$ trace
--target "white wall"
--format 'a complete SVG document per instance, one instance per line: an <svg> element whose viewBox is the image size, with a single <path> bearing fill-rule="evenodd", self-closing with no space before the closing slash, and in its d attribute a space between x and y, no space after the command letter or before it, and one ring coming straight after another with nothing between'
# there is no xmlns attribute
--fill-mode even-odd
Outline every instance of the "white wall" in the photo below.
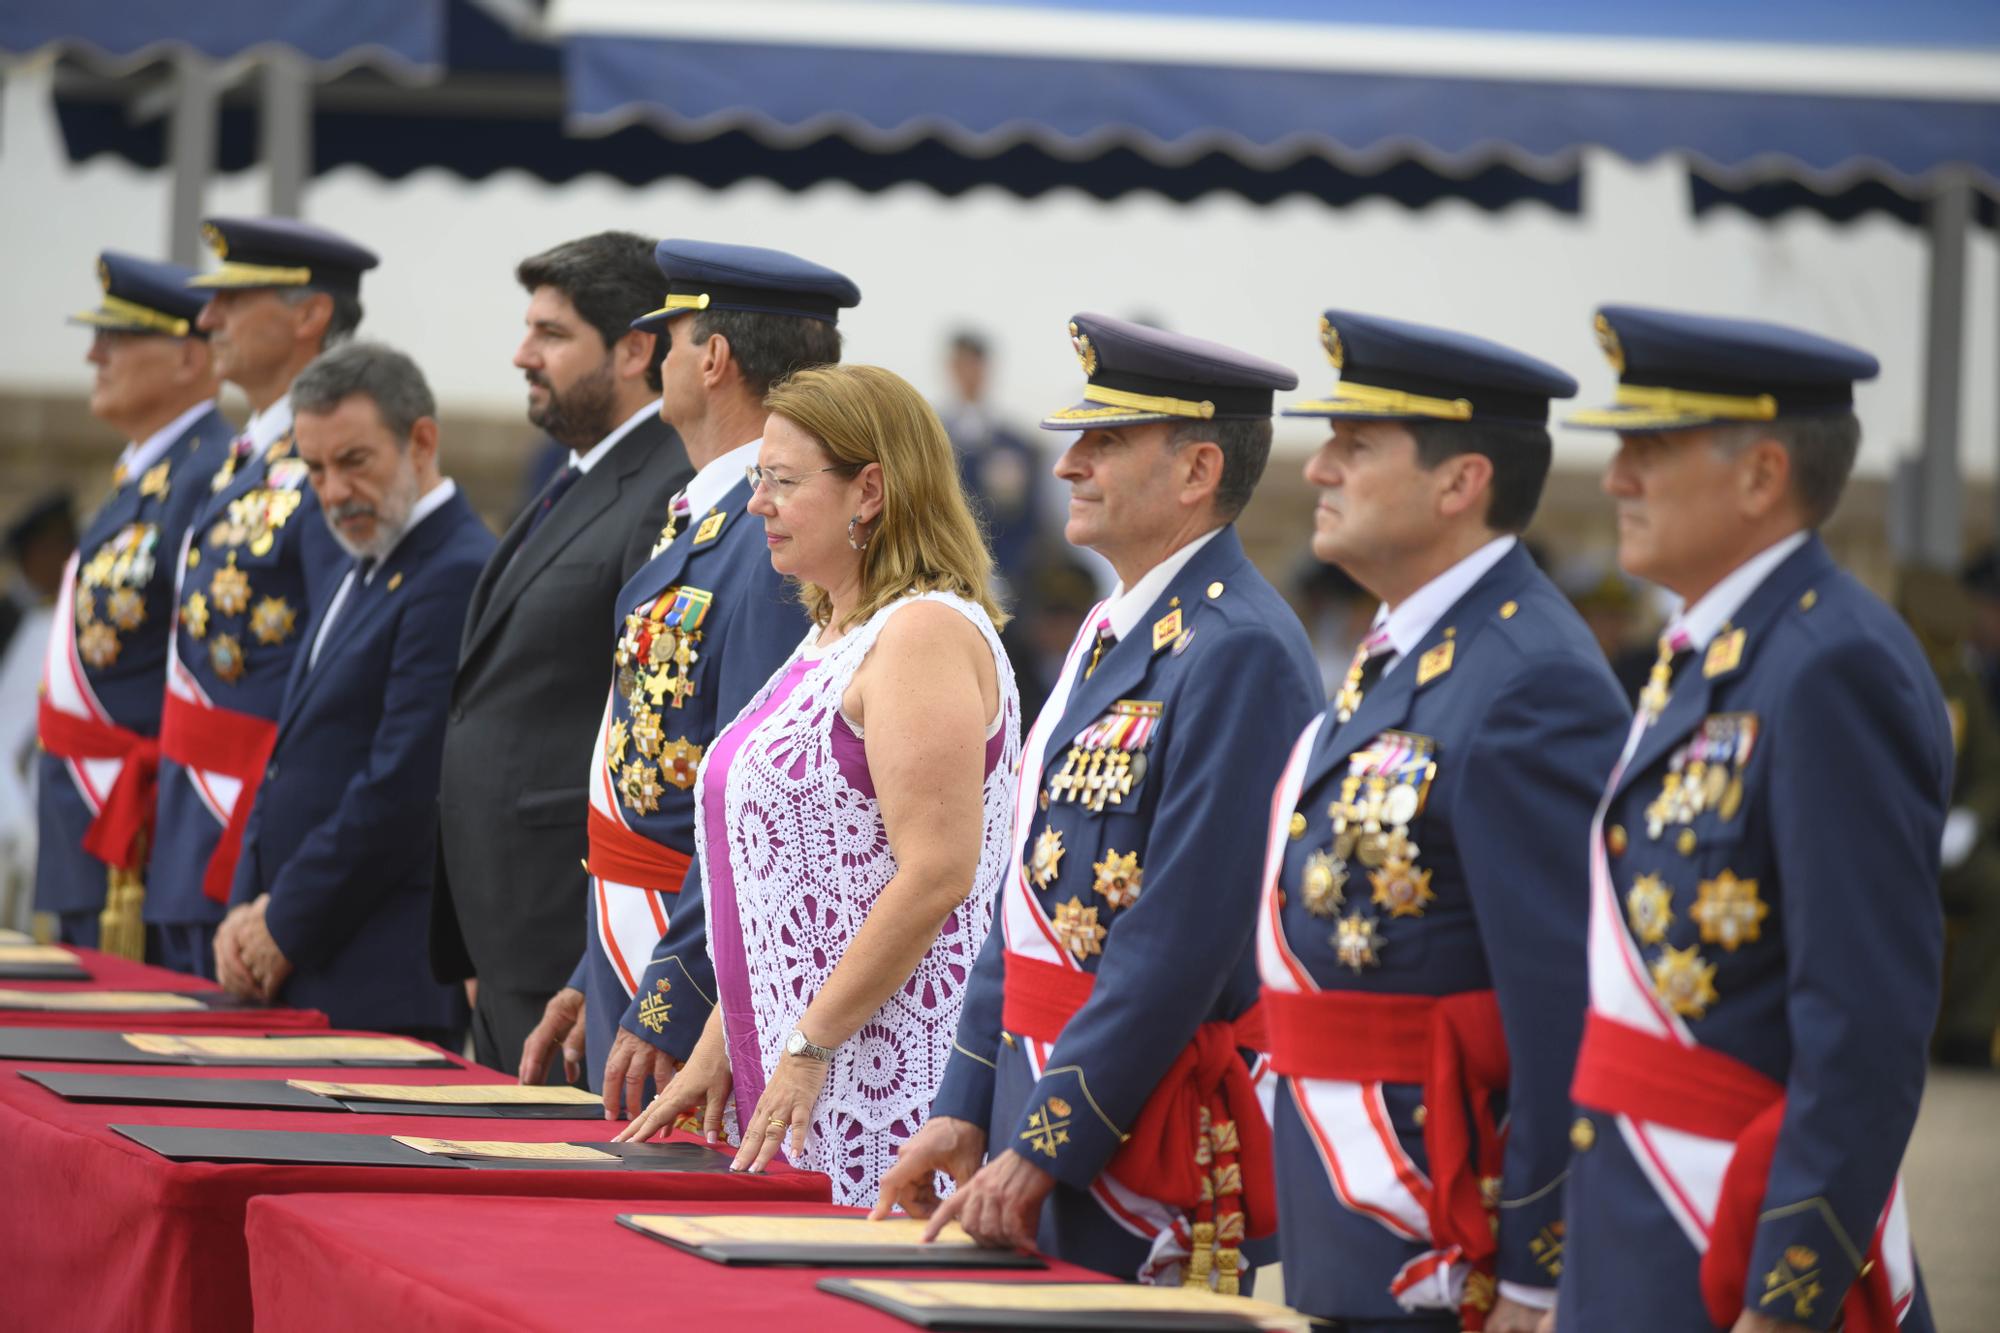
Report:
<svg viewBox="0 0 2000 1333"><path fill-rule="evenodd" d="M1872 349L1886 370L1861 392L1865 472L1883 473L1920 433L1926 252L1922 234L1879 217L1844 227L1798 215L1771 226L1727 211L1699 221L1686 215L1683 175L1670 160L1639 167L1602 154L1589 162L1584 215L1568 218L1529 204L1496 216L1454 203L1414 212L1382 200L1340 210L1298 197L1262 207L1220 194L1184 206L1141 194L1107 204L1068 192L1025 202L993 188L946 200L917 185L872 195L833 183L796 195L756 181L716 192L672 181L635 189L597 178L555 187L517 172L471 183L437 170L392 183L346 168L314 182L307 214L380 250L385 264L367 280L368 333L409 349L427 369L445 407L508 413L520 405L519 379L508 363L524 302L510 275L519 257L564 238L607 227L779 246L842 268L860 283L867 299L846 320L849 358L888 364L931 393L943 392L941 339L961 322L986 328L998 348L996 400L1022 420L1073 399L1078 376L1063 324L1076 309L1145 314L1293 365L1315 391L1330 382L1315 336L1317 311L1333 304L1459 327L1500 339L1565 365L1584 382L1584 400L1607 398L1613 380L1590 335L1590 310L1601 300L1645 302L1796 322ZM84 389L83 338L60 321L93 297L95 251L108 246L158 254L166 236L167 180L107 159L71 166L62 156L43 66L9 69L0 117L0 243L9 317L0 324L0 389ZM2000 262L1990 233L1974 240L1963 439L1968 471L1990 476L2000 437ZM211 212L258 212L264 181L249 171L212 187ZM1606 453L1598 436L1560 434L1559 459L1588 466ZM1291 423L1279 438L1300 448L1315 438L1310 424Z"/></svg>

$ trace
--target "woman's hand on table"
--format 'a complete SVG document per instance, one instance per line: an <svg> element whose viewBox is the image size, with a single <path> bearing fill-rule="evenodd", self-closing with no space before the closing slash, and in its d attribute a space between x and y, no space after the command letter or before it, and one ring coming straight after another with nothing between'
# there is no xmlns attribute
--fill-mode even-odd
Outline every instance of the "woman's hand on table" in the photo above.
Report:
<svg viewBox="0 0 2000 1333"><path fill-rule="evenodd" d="M788 1132L792 1137L792 1152L801 1153L814 1108L826 1083L830 1065L812 1057L782 1054L748 1122L740 1126L742 1141L731 1170L761 1173L783 1145Z"/></svg>

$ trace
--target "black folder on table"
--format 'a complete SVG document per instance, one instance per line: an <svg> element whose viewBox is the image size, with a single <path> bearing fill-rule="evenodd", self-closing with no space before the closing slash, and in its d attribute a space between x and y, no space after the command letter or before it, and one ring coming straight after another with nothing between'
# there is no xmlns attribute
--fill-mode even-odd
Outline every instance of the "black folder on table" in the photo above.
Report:
<svg viewBox="0 0 2000 1333"><path fill-rule="evenodd" d="M900 1243L869 1244L757 1241L732 1238L709 1239L698 1242L659 1233L638 1222L633 1214L619 1214L616 1222L644 1236L705 1260L731 1266L779 1266L845 1268L1047 1269L1046 1263L1038 1257L1014 1250Z"/></svg>
<svg viewBox="0 0 2000 1333"><path fill-rule="evenodd" d="M0 1060L18 1060L210 1067L337 1067L452 1068L452 1062L441 1053L433 1060L387 1060L345 1056L254 1055L238 1056L163 1054L140 1049L127 1042L121 1033L105 1029L66 1028L0 1027ZM308 1030L271 1035L272 1041L291 1041L316 1035ZM247 1035L218 1033L212 1034L178 1034L183 1036L206 1035Z"/></svg>
<svg viewBox="0 0 2000 1333"><path fill-rule="evenodd" d="M0 982L25 981L89 981L92 975L79 960L73 957L66 960L20 961L0 958Z"/></svg>
<svg viewBox="0 0 2000 1333"><path fill-rule="evenodd" d="M124 1075L75 1073L45 1070L22 1070L19 1075L72 1102L132 1105L170 1105L269 1110L284 1110L524 1120L568 1119L602 1121L602 1105L484 1105L335 1098L291 1086L284 1080L186 1078L155 1074Z"/></svg>
<svg viewBox="0 0 2000 1333"><path fill-rule="evenodd" d="M449 1169L727 1172L732 1157L701 1145L684 1143L587 1143L618 1160L590 1162L460 1158L430 1154L378 1134L347 1134L177 1126L111 1124L109 1129L172 1161L239 1164L406 1166Z"/></svg>
<svg viewBox="0 0 2000 1333"><path fill-rule="evenodd" d="M170 1019L177 1015L217 1011L237 1011L272 1008L268 1002L236 997L220 990L189 992L146 992L173 996L177 1000L196 1001L194 1007L176 1004L170 1007L141 1004L126 1007L95 1005L79 1008L53 1008L43 1004L0 996L0 1010L23 1013L73 1013L145 1015L151 1018ZM88 972L79 971L70 975L44 974L31 979L39 980L90 980ZM66 992L38 992L38 996L54 997ZM0 975L0 983L11 978ZM27 979L16 974L12 979Z"/></svg>
<svg viewBox="0 0 2000 1333"><path fill-rule="evenodd" d="M949 1305L913 1304L879 1290L882 1285L871 1279L829 1278L816 1283L816 1289L864 1304L919 1328L947 1333L988 1333L993 1330L1036 1330L1048 1333L1258 1333L1263 1326L1247 1316L1223 1312L1142 1310L1026 1309L996 1303L992 1308L963 1302ZM996 1290L1015 1283L992 1282Z"/></svg>

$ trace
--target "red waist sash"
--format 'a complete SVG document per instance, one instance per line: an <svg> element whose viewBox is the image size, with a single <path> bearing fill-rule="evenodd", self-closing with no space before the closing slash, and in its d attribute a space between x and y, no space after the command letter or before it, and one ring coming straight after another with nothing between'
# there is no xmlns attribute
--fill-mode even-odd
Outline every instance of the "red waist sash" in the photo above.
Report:
<svg viewBox="0 0 2000 1333"><path fill-rule="evenodd" d="M1325 991L1308 993L1266 990L1261 1005L1268 1012L1273 1070L1284 1075L1351 1082L1416 1084L1423 1088L1425 1113L1422 1131L1433 1186L1428 1210L1433 1243L1439 1250L1456 1246L1474 1266L1489 1265L1496 1252L1495 1211L1481 1187L1482 1179L1499 1179L1506 1139L1493 1114L1493 1095L1508 1089L1510 1064L1498 1006L1491 989L1436 996Z"/></svg>
<svg viewBox="0 0 2000 1333"><path fill-rule="evenodd" d="M591 805L588 812L588 872L595 877L651 890L679 894L692 861L689 855L640 835Z"/></svg>
<svg viewBox="0 0 2000 1333"><path fill-rule="evenodd" d="M1718 1051L1653 1035L1594 1012L1589 1013L1572 1089L1573 1099L1580 1104L1737 1145L1725 1171L1708 1248L1701 1261L1701 1282L1710 1317L1720 1327L1732 1326L1745 1305L1749 1264L1786 1103L1784 1088L1752 1067ZM1861 1274L1843 1298L1844 1327L1850 1333L1896 1333L1898 1325L1878 1227Z"/></svg>
<svg viewBox="0 0 2000 1333"><path fill-rule="evenodd" d="M1205 1284L1212 1248L1224 1290L1233 1290L1237 1247L1245 1234L1258 1238L1274 1233L1277 1221L1269 1128L1238 1047L1262 1047L1262 1007L1257 1005L1234 1020L1203 1023L1152 1092L1106 1171L1128 1190L1194 1214L1194 1251L1188 1264L1187 1281ZM1006 955L1003 1018L1004 1030L1052 1043L1093 992L1094 976L1009 951Z"/></svg>
<svg viewBox="0 0 2000 1333"><path fill-rule="evenodd" d="M44 696L38 708L38 738L45 751L59 758L73 761L118 759L124 761L118 776L86 832L81 845L88 854L112 867L131 870L141 865L154 819L160 746L158 741L115 724L58 710Z"/></svg>
<svg viewBox="0 0 2000 1333"><path fill-rule="evenodd" d="M277 738L275 722L231 709L194 703L169 690L165 695L159 746L161 754L186 768L217 772L240 781L241 791L204 872L203 895L218 903L227 903L249 815Z"/></svg>

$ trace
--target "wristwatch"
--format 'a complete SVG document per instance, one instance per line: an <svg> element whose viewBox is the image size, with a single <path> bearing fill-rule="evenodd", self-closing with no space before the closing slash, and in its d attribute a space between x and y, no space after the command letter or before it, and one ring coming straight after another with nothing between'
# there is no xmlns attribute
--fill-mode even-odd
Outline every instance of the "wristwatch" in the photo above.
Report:
<svg viewBox="0 0 2000 1333"><path fill-rule="evenodd" d="M836 1053L834 1048L817 1045L809 1040L800 1029L795 1027L786 1040L784 1048L785 1053L793 1056L809 1058L824 1063L830 1063Z"/></svg>

